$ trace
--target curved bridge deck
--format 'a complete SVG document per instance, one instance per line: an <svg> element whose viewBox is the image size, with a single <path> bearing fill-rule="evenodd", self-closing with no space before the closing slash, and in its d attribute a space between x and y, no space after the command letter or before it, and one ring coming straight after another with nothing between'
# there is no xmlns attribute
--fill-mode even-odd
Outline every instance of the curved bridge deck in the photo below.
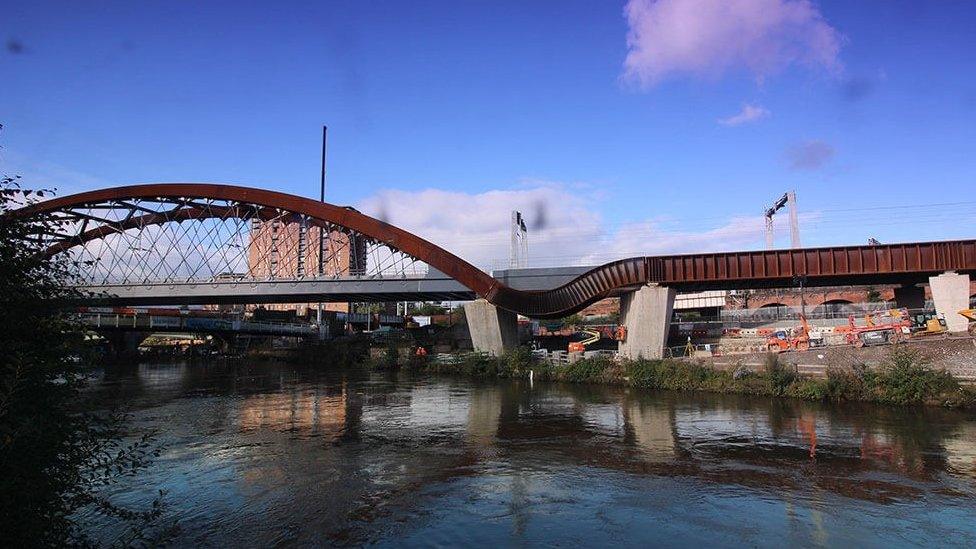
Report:
<svg viewBox="0 0 976 549"><path fill-rule="evenodd" d="M121 304L242 303L339 301L460 300L482 297L501 308L543 319L571 314L600 299L621 294L650 283L685 291L782 287L919 283L942 272L976 273L976 240L634 257L591 268L579 267L545 270L501 271L495 277L416 235L351 209L273 191L216 184L173 183L140 185L97 190L38 203L10 214L44 224L38 232L46 254L78 254L94 274L83 286L106 293L104 300ZM415 263L429 267L425 274L405 268ZM226 278L242 264L248 273Z"/></svg>

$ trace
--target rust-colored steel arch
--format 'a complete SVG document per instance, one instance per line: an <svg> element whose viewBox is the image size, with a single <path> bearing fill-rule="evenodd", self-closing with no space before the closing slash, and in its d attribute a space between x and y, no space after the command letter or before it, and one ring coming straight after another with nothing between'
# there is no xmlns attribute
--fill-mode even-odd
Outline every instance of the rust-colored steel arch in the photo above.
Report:
<svg viewBox="0 0 976 549"><path fill-rule="evenodd" d="M248 216L269 220L285 212L306 217L311 225L326 228L340 226L387 245L433 267L499 307L537 318L552 318L572 314L594 302L652 282L684 290L737 289L795 286L800 279L807 286L874 284L913 284L926 281L929 276L950 270L976 274L976 240L969 240L797 249L712 253L630 258L596 267L558 288L542 291L514 290L455 255L418 236L353 210L279 192L221 184L161 183L103 189L50 200L11 213L20 216L45 215L114 201L212 199L240 205L220 206L210 205L201 210L188 201L179 210L160 215L157 211L102 224L49 247L48 255L66 251L78 243L103 238L113 232L172 221L243 215L234 208L249 207Z"/></svg>
<svg viewBox="0 0 976 549"><path fill-rule="evenodd" d="M277 210L307 216L311 225L325 227L330 224L341 226L388 245L439 270L487 300L503 308L538 318L559 317L574 313L624 287L640 285L646 278L646 268L642 258L620 261L597 268L561 287L547 291L520 291L509 287L452 253L414 234L351 209L279 192L221 184L181 183L157 183L101 189L58 198L27 207L15 212L19 216L39 216L93 204L140 199L213 199L260 206L268 209L269 213L255 212L258 218L270 218L277 215L269 210ZM96 226L83 232L72 239L53 244L45 251L48 256L63 252L84 242L98 239L119 231L180 220L199 220L227 215L236 215L235 206L212 206L205 209L187 206L166 215L150 213Z"/></svg>

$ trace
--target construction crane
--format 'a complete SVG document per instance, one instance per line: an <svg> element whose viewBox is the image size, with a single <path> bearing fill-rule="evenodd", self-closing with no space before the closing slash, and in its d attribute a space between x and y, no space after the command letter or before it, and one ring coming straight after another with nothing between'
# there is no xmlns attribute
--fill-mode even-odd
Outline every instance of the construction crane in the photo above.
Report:
<svg viewBox="0 0 976 549"><path fill-rule="evenodd" d="M791 234L791 248L801 248L800 240L795 191L789 191L783 195L764 211L766 244L767 249L772 249L774 246L774 231L773 218L776 213L781 209L788 206L789 210Z"/></svg>

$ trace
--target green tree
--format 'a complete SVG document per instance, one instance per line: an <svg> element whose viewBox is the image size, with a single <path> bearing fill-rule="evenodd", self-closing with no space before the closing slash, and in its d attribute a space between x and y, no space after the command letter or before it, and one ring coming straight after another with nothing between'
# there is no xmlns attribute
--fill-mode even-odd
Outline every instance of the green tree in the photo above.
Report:
<svg viewBox="0 0 976 549"><path fill-rule="evenodd" d="M435 303L424 302L418 307L414 307L410 309L410 315L427 316L442 315L448 312L446 308L440 305L434 304Z"/></svg>
<svg viewBox="0 0 976 549"><path fill-rule="evenodd" d="M136 512L116 505L103 496L104 488L145 467L154 453L150 436L134 437L125 432L124 415L86 411L82 392L91 373L85 357L84 329L68 312L65 306L82 295L70 286L73 271L67 259L45 259L40 255L43 245L36 236L58 228L53 221L38 221L11 212L44 197L49 191L22 190L15 177L0 178L0 368L0 530L5 547L94 545L78 521L78 513L95 512L122 522L127 532L119 544L145 540L148 527L162 512L158 498L148 510Z"/></svg>

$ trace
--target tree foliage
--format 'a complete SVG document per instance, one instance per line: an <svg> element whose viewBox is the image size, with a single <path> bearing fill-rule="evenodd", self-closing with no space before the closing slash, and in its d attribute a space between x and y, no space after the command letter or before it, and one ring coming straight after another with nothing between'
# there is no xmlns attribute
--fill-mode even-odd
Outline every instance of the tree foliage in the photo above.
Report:
<svg viewBox="0 0 976 549"><path fill-rule="evenodd" d="M5 546L38 546L91 545L95 543L79 524L79 513L98 513L128 525L126 537L115 542L128 543L145 538L146 526L161 514L158 498L148 510L134 511L115 505L102 495L106 487L146 467L154 452L149 435L134 438L124 431L124 417L117 413L86 411L82 397L91 371L85 356L85 332L66 306L81 296L70 284L73 270L65 259L43 259L38 235L58 228L51 222L27 218L11 212L45 197L50 191L24 190L14 176L0 179L0 368L0 528Z"/></svg>
<svg viewBox="0 0 976 549"><path fill-rule="evenodd" d="M423 302L419 307L415 306L410 306L409 314L421 316L431 316L447 314L448 310L446 307L435 303Z"/></svg>

